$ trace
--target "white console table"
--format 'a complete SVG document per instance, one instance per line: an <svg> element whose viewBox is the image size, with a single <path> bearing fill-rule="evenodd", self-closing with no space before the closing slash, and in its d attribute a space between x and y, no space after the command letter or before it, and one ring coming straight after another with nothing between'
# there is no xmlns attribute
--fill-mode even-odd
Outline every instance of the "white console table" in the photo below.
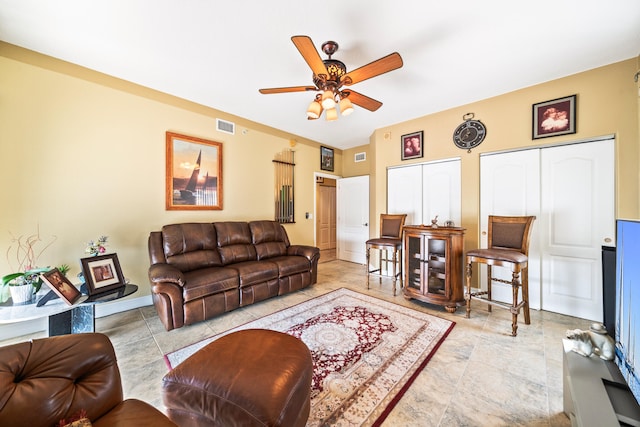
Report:
<svg viewBox="0 0 640 427"><path fill-rule="evenodd" d="M13 305L10 300L0 305L0 324L9 324L43 318L48 318L48 335L51 336L74 333L95 332L95 304L119 299L132 294L138 290L137 285L128 284L119 289L102 294L89 297L84 295L71 307L59 298L51 299L40 307L35 303Z"/></svg>
<svg viewBox="0 0 640 427"><path fill-rule="evenodd" d="M571 351L573 344L572 340L564 339L563 344L564 349L563 362L563 409L566 415L570 418L572 426L620 426L620 420L625 420L631 425L639 425L635 421L640 422L640 407L629 391L618 387L609 387L608 392L605 382L609 381L619 384L626 384L614 362L603 360L596 356L586 357Z"/></svg>

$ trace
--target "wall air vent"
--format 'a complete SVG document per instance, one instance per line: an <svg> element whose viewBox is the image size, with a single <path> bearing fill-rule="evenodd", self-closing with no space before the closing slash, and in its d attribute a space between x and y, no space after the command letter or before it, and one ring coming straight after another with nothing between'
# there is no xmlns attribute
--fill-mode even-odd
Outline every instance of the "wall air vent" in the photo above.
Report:
<svg viewBox="0 0 640 427"><path fill-rule="evenodd" d="M235 123L226 121L220 119L216 119L216 127L218 131L233 135L234 133L235 135Z"/></svg>
<svg viewBox="0 0 640 427"><path fill-rule="evenodd" d="M366 152L361 152L359 153L355 153L354 158L354 162L361 162L366 160Z"/></svg>

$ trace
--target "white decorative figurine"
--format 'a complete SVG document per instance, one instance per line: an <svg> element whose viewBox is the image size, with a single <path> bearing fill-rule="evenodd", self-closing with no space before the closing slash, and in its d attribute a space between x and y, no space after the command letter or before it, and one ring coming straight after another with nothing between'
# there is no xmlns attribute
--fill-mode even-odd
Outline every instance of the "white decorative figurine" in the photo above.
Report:
<svg viewBox="0 0 640 427"><path fill-rule="evenodd" d="M615 352L615 344L613 339L609 336L603 324L599 323L592 323L588 331L584 331L579 329L567 330L566 335L567 338L575 341L572 350L582 356L589 357L594 354L605 360L613 360Z"/></svg>

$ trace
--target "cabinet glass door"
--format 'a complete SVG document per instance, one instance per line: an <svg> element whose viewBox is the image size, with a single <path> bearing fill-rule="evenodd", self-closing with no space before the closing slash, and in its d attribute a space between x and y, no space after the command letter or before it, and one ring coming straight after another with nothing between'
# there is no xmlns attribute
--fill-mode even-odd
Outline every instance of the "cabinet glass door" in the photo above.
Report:
<svg viewBox="0 0 640 427"><path fill-rule="evenodd" d="M428 276L427 287L427 292L433 294L446 295L446 247L447 240L428 238L425 240L426 252L427 278Z"/></svg>
<svg viewBox="0 0 640 427"><path fill-rule="evenodd" d="M422 239L421 236L407 236L407 246L405 256L407 256L408 268L407 270L408 274L408 279L405 285L409 288L419 291L421 290L421 281L422 273L421 269L423 262L421 243Z"/></svg>

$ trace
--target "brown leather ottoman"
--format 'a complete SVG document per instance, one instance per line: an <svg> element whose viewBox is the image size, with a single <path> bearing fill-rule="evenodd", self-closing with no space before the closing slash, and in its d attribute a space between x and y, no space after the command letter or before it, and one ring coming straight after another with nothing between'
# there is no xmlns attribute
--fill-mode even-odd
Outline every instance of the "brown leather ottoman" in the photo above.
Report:
<svg viewBox="0 0 640 427"><path fill-rule="evenodd" d="M309 349L301 340L286 334L269 330L251 329L232 333L220 338L204 347L188 358L163 378L163 399L169 418L182 427L193 426L305 426L310 410L310 399L313 364Z"/></svg>

